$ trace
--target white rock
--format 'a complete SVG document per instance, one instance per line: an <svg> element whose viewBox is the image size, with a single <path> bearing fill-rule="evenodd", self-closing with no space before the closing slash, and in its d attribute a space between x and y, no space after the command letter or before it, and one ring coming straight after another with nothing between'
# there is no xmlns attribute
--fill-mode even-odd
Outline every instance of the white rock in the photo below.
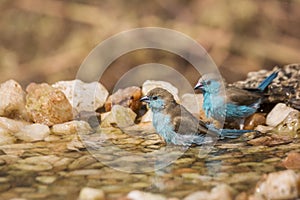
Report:
<svg viewBox="0 0 300 200"><path fill-rule="evenodd" d="M131 191L127 196L128 199L133 200L166 200L166 197L162 196L163 195L154 194L146 192L135 190L133 191Z"/></svg>
<svg viewBox="0 0 300 200"><path fill-rule="evenodd" d="M289 114L289 113L293 111L298 111L292 108L287 106L286 104L282 103L278 103L267 116L266 120L266 124L270 126L274 127L281 123Z"/></svg>
<svg viewBox="0 0 300 200"><path fill-rule="evenodd" d="M78 199L81 200L101 200L105 199L104 194L104 192L102 190L88 187L84 187L86 188L82 188L80 192L79 197Z"/></svg>
<svg viewBox="0 0 300 200"><path fill-rule="evenodd" d="M27 115L25 107L25 93L20 85L16 81L12 80L8 80L0 85L0 94L1 98L0 105L0 116L14 117L26 119Z"/></svg>
<svg viewBox="0 0 300 200"><path fill-rule="evenodd" d="M127 127L133 125L136 117L136 113L133 112L130 108L126 108L122 106L118 105L114 105L111 110L110 114L107 115L106 118L104 118L101 124L101 127L109 127L113 125L111 124L116 124L117 126L122 128Z"/></svg>
<svg viewBox="0 0 300 200"><path fill-rule="evenodd" d="M151 110L150 109L142 116L141 121L142 122L152 122L152 120L153 114Z"/></svg>
<svg viewBox="0 0 300 200"><path fill-rule="evenodd" d="M11 119L4 117L0 117L0 127L1 127L8 130L10 132L14 133L20 131L20 129L27 125L31 124L30 123L23 121L19 121Z"/></svg>
<svg viewBox="0 0 300 200"><path fill-rule="evenodd" d="M179 102L180 101L178 95L178 89L171 84L171 83L163 81L149 80L148 80L144 82L142 86L142 91L143 95L147 95L148 92L153 89L157 87L159 87L165 89L171 93L174 97L177 102Z"/></svg>
<svg viewBox="0 0 300 200"><path fill-rule="evenodd" d="M191 194L184 198L184 200L220 200L218 199L227 200L232 200L233 198L233 189L229 186L225 184L220 184L213 188L212 189L210 192L206 191L201 191L195 192Z"/></svg>
<svg viewBox="0 0 300 200"><path fill-rule="evenodd" d="M65 135L79 133L88 133L92 130L90 126L87 122L83 121L70 121L65 123L53 125L51 129L52 133L56 135Z"/></svg>
<svg viewBox="0 0 300 200"><path fill-rule="evenodd" d="M276 172L268 174L263 182L259 182L261 183L256 187L256 190L254 196L260 197L264 197L266 199L278 200L291 199L295 199L300 196L299 185L300 177L292 170L286 170L284 171Z"/></svg>
<svg viewBox="0 0 300 200"><path fill-rule="evenodd" d="M16 138L11 135L8 130L0 127L0 145L13 144L16 140Z"/></svg>
<svg viewBox="0 0 300 200"><path fill-rule="evenodd" d="M259 125L254 129L262 133L267 133L267 132L272 130L273 128L273 127L261 125Z"/></svg>
<svg viewBox="0 0 300 200"><path fill-rule="evenodd" d="M94 111L99 108L103 106L107 98L109 93L108 92L104 86L98 82L85 83L80 80L74 80L70 81L60 81L52 85L52 87L60 89L66 96L72 106L78 111Z"/></svg>
<svg viewBox="0 0 300 200"><path fill-rule="evenodd" d="M195 94L187 93L183 95L182 94L181 100L181 104L190 112L194 114L199 115L201 108L202 110L203 99L203 95L201 94Z"/></svg>
<svg viewBox="0 0 300 200"><path fill-rule="evenodd" d="M34 124L28 125L22 128L19 132L15 133L15 136L19 139L24 141L28 141L28 142L44 140L50 133L50 131L49 127L43 124L39 124L38 123Z"/></svg>

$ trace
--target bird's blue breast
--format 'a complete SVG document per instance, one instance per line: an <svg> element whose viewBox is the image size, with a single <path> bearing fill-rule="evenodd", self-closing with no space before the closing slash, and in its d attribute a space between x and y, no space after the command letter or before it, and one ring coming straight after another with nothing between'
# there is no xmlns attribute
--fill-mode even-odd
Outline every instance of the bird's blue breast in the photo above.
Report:
<svg viewBox="0 0 300 200"><path fill-rule="evenodd" d="M167 143L172 143L172 142L174 135L174 127L171 122L171 117L160 112L153 112L153 125L155 128L157 132L160 136L164 138Z"/></svg>

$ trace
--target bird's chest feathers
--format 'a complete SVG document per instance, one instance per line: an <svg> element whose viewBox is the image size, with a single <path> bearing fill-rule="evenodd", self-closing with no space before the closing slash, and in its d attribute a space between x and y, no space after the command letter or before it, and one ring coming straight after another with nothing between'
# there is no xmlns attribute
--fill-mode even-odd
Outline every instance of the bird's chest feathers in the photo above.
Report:
<svg viewBox="0 0 300 200"><path fill-rule="evenodd" d="M204 94L203 108L207 117L212 117L216 119L225 117L226 113L226 105L225 98L221 96L214 95L207 93Z"/></svg>
<svg viewBox="0 0 300 200"><path fill-rule="evenodd" d="M172 132L174 131L174 127L171 121L171 117L170 116L160 112L153 112L153 125L155 128L158 134L162 136L164 139L168 140L168 138L172 137Z"/></svg>

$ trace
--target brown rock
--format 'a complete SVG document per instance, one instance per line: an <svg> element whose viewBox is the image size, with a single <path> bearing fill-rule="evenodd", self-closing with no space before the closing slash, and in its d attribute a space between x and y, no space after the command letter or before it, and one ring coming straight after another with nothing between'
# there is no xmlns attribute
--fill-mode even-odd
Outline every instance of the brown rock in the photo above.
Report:
<svg viewBox="0 0 300 200"><path fill-rule="evenodd" d="M124 107L128 107L132 109L134 112L138 112L141 106L140 98L142 97L142 92L140 88L135 86L134 86L123 89L120 89L109 97L105 104L105 109L106 111L110 111L113 105L120 105Z"/></svg>
<svg viewBox="0 0 300 200"><path fill-rule="evenodd" d="M31 120L37 123L41 123L50 126L72 120L73 116L72 107L63 92L57 89L56 89L45 83L40 84L32 83L25 89L28 93L26 97L26 109L29 116Z"/></svg>
<svg viewBox="0 0 300 200"><path fill-rule="evenodd" d="M265 114L260 113L256 113L246 119L245 122L245 124L244 129L248 130L252 130L259 125L262 125L266 123L266 119L264 115Z"/></svg>
<svg viewBox="0 0 300 200"><path fill-rule="evenodd" d="M288 169L300 169L300 153L296 152L290 152L285 159L284 158L283 165Z"/></svg>

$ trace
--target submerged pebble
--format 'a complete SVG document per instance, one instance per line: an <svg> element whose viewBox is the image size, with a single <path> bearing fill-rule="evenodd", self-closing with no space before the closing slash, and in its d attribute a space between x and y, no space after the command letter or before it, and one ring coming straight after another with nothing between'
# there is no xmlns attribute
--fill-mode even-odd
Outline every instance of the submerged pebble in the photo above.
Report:
<svg viewBox="0 0 300 200"><path fill-rule="evenodd" d="M94 188L86 187L85 187L81 189L80 192L78 199L79 200L103 200L105 199L104 192L102 190Z"/></svg>
<svg viewBox="0 0 300 200"><path fill-rule="evenodd" d="M166 200L166 197L162 196L162 195L150 193L136 190L133 190L135 191L132 191L127 195L127 199L132 200Z"/></svg>
<svg viewBox="0 0 300 200"><path fill-rule="evenodd" d="M191 194L184 198L184 200L221 200L219 199L226 200L232 200L233 198L233 189L229 186L225 184L220 184L213 188L212 189L209 193L209 191L198 191Z"/></svg>
<svg viewBox="0 0 300 200"><path fill-rule="evenodd" d="M290 152L290 154L289 152L287 156L283 161L283 165L288 169L300 169L300 153L296 152Z"/></svg>

